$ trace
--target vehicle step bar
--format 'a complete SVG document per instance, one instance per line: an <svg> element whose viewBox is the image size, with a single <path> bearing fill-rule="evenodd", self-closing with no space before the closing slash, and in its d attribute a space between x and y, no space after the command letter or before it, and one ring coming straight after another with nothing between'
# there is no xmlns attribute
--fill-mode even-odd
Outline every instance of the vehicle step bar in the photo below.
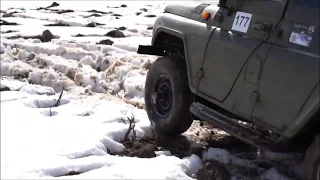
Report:
<svg viewBox="0 0 320 180"><path fill-rule="evenodd" d="M297 150L297 147L293 147L293 145L288 143L281 142L271 138L270 136L262 133L252 128L240 123L236 120L228 117L202 104L198 102L194 102L190 108L191 113L195 116L201 120L206 121L214 126L239 139L244 142L252 145L260 149L269 150L275 152L288 152Z"/></svg>

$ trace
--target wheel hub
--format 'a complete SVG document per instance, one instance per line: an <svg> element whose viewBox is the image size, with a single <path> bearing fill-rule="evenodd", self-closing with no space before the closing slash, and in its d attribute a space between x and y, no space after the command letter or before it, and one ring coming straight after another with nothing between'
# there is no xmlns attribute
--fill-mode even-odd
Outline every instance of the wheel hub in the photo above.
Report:
<svg viewBox="0 0 320 180"><path fill-rule="evenodd" d="M154 88L153 95L154 97L153 108L156 113L162 117L167 117L170 112L172 105L172 90L170 80L165 76L163 77L161 77L157 82Z"/></svg>

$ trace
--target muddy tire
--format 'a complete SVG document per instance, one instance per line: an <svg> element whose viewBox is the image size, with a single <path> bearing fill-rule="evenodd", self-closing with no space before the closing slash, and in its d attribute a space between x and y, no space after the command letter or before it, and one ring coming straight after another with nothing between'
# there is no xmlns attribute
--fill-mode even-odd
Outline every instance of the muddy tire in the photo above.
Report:
<svg viewBox="0 0 320 180"><path fill-rule="evenodd" d="M156 133L168 136L172 136L180 134L186 131L191 125L193 121L189 108L193 100L193 96L189 88L188 82L186 65L184 60L177 58L161 57L154 62L147 75L145 86L145 105L146 111L151 122L155 129Z"/></svg>
<svg viewBox="0 0 320 180"><path fill-rule="evenodd" d="M320 180L320 134L316 136L316 137L311 144L307 150L305 154L304 160L303 164L302 175L301 179L306 180Z"/></svg>

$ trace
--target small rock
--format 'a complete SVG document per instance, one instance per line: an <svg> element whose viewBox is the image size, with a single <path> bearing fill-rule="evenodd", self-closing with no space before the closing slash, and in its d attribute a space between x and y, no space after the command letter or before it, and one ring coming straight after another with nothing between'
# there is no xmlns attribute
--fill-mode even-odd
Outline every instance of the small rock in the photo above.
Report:
<svg viewBox="0 0 320 180"><path fill-rule="evenodd" d="M8 87L0 87L0 91L10 91L12 90Z"/></svg>
<svg viewBox="0 0 320 180"><path fill-rule="evenodd" d="M145 8L141 8L140 10L146 12L149 10Z"/></svg>
<svg viewBox="0 0 320 180"><path fill-rule="evenodd" d="M156 17L156 15L150 14L148 15L143 16L146 17L150 17L148 18Z"/></svg>
<svg viewBox="0 0 320 180"><path fill-rule="evenodd" d="M83 16L84 18L88 18L93 16L94 17L101 17L102 15L95 13L87 16Z"/></svg>
<svg viewBox="0 0 320 180"><path fill-rule="evenodd" d="M0 32L3 34L16 32L18 31L11 30L7 30L9 31Z"/></svg>
<svg viewBox="0 0 320 180"><path fill-rule="evenodd" d="M86 12L97 13L104 14L108 14L110 13L106 12L95 10L90 10Z"/></svg>
<svg viewBox="0 0 320 180"><path fill-rule="evenodd" d="M82 34L79 34L75 35L75 37L82 37L86 36Z"/></svg>
<svg viewBox="0 0 320 180"><path fill-rule="evenodd" d="M103 24L98 23L94 22L92 22L88 24L87 23L86 27L95 27L105 25Z"/></svg>
<svg viewBox="0 0 320 180"><path fill-rule="evenodd" d="M116 29L120 30L126 30L127 28L123 26Z"/></svg>
<svg viewBox="0 0 320 180"><path fill-rule="evenodd" d="M127 5L123 4L119 7L127 7Z"/></svg>
<svg viewBox="0 0 320 180"><path fill-rule="evenodd" d="M16 39L23 38L25 37L19 36L9 36L11 37L7 37L7 39Z"/></svg>
<svg viewBox="0 0 320 180"><path fill-rule="evenodd" d="M4 20L0 20L0 26L5 25L20 25L14 22L9 22Z"/></svg>
<svg viewBox="0 0 320 180"><path fill-rule="evenodd" d="M46 7L48 8L60 6L60 4L56 2L53 2L50 6Z"/></svg>
<svg viewBox="0 0 320 180"><path fill-rule="evenodd" d="M117 14L112 14L112 16L121 17L123 15Z"/></svg>
<svg viewBox="0 0 320 180"><path fill-rule="evenodd" d="M50 42L54 37L52 33L48 30L44 30L46 31L43 31L41 38L41 41L44 42Z"/></svg>
<svg viewBox="0 0 320 180"><path fill-rule="evenodd" d="M152 30L153 28L154 27L151 26L147 27L147 30Z"/></svg>
<svg viewBox="0 0 320 180"><path fill-rule="evenodd" d="M117 19L121 19L118 17L114 18Z"/></svg>
<svg viewBox="0 0 320 180"><path fill-rule="evenodd" d="M88 23L85 27L96 27L97 26L95 22L90 22L92 23Z"/></svg>
<svg viewBox="0 0 320 180"><path fill-rule="evenodd" d="M136 29L129 29L127 30L134 33L138 33L138 30Z"/></svg>
<svg viewBox="0 0 320 180"><path fill-rule="evenodd" d="M70 25L68 24L64 24L66 23L58 22L60 23L47 24L43 26L61 26L70 27Z"/></svg>
<svg viewBox="0 0 320 180"><path fill-rule="evenodd" d="M136 14L137 16L141 14L143 12L136 12Z"/></svg>
<svg viewBox="0 0 320 180"><path fill-rule="evenodd" d="M58 3L54 2L49 6L45 7L40 7L35 10L47 10L52 7L55 7L60 6Z"/></svg>
<svg viewBox="0 0 320 180"><path fill-rule="evenodd" d="M56 11L57 14L61 14L74 12L74 10L68 9L66 10L60 10Z"/></svg>
<svg viewBox="0 0 320 180"><path fill-rule="evenodd" d="M77 175L81 174L81 172L73 171L69 171L69 172L61 176L70 176ZM58 175L57 177L59 177Z"/></svg>
<svg viewBox="0 0 320 180"><path fill-rule="evenodd" d="M120 7L115 7L107 6L107 8L118 8Z"/></svg>
<svg viewBox="0 0 320 180"><path fill-rule="evenodd" d="M102 40L96 44L110 45L112 45L114 42L108 39L104 40Z"/></svg>
<svg viewBox="0 0 320 180"><path fill-rule="evenodd" d="M14 12L6 13L1 16L3 17L15 17L12 15L19 12L15 11Z"/></svg>
<svg viewBox="0 0 320 180"><path fill-rule="evenodd" d="M119 38L126 37L123 32L122 32L118 30L112 30L108 32L105 36L107 36L115 38Z"/></svg>

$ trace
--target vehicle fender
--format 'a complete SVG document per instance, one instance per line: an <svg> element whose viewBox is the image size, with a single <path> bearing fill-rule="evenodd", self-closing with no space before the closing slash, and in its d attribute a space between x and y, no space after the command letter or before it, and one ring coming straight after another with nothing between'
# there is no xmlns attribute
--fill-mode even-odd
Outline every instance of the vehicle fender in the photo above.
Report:
<svg viewBox="0 0 320 180"><path fill-rule="evenodd" d="M179 16L167 13L164 13L158 17L154 24L153 38L151 44L155 45L158 35L163 32L177 37L182 39L184 47L185 58L188 72L188 78L190 90L194 93L196 93L200 80L197 76L199 70L202 68L204 56L208 41L212 33L216 28L215 26L210 26L205 23L196 21Z"/></svg>

